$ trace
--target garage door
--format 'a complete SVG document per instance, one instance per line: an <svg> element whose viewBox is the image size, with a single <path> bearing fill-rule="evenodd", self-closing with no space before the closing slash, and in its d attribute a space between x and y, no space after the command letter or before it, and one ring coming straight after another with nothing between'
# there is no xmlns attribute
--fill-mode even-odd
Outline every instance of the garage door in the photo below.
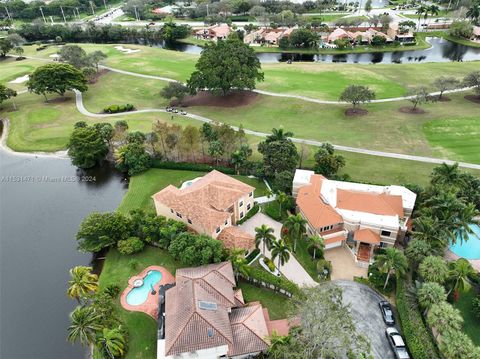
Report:
<svg viewBox="0 0 480 359"><path fill-rule="evenodd" d="M342 241L339 241L325 245L325 249L330 249L334 248L339 247L342 245Z"/></svg>

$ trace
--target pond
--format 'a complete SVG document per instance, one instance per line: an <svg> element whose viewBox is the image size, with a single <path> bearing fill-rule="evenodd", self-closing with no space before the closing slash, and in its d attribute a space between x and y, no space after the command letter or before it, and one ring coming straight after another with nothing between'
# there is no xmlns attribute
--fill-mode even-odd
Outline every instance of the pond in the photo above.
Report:
<svg viewBox="0 0 480 359"><path fill-rule="evenodd" d="M89 265L92 256L78 252L75 234L82 219L92 211L112 211L118 206L126 190L126 182L123 176L107 166L89 171L86 175L95 177L95 181L79 180L82 173L72 166L69 159L17 155L6 152L0 147L0 306L0 358L31 359L74 358L85 358L85 350L78 345L73 346L66 341L67 327L69 323L69 314L76 305L75 301L68 298L66 294L69 268L78 265Z"/></svg>
<svg viewBox="0 0 480 359"><path fill-rule="evenodd" d="M426 39L432 46L431 48L422 50L415 50L397 51L343 54L334 55L318 54L284 53L256 53L262 63L270 63L285 62L289 60L295 61L314 62L337 63L358 63L362 64L379 63L389 64L396 63L442 62L461 61L471 61L480 60L480 48L475 48L459 44L441 38L434 37ZM202 50L201 46L179 43L168 45L161 43L155 46L188 53L193 54L200 54Z"/></svg>

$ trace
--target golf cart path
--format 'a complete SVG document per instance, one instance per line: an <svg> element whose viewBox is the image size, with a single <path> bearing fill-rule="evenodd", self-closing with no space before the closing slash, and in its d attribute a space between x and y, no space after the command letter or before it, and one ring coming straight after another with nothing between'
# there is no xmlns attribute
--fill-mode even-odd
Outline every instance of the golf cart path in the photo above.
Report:
<svg viewBox="0 0 480 359"><path fill-rule="evenodd" d="M333 145L335 149L343 151L368 155L421 162L425 163L440 164L445 163L450 164L458 163L460 167L480 170L480 164L467 163L438 158L427 157L380 151L366 149L340 145ZM144 113L167 113L166 109L145 109L113 114L103 114L93 113L87 110L84 105L82 93L75 90L76 105L79 112L87 117L100 118L106 118L120 116L124 117L125 116ZM302 143L314 146L321 146L324 142L313 140L292 137L291 140L297 143ZM188 113L185 117L205 123L217 123L217 121L198 115ZM260 132L243 128L244 132L247 134L265 138L271 134L268 133ZM239 128L235 126L230 126L238 132Z"/></svg>

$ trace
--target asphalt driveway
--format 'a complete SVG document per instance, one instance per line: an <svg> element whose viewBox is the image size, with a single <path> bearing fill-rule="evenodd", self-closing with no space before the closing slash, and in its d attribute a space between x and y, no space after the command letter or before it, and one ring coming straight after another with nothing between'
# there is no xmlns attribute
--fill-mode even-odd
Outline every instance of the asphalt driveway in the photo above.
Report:
<svg viewBox="0 0 480 359"><path fill-rule="evenodd" d="M386 327L378 305L379 301L384 299L379 294L367 286L359 283L348 281L339 280L331 282L339 286L343 289L343 302L351 305L351 313L359 334L362 334L370 340L371 346L371 351L374 357L380 359L395 359L388 342L385 336L385 331Z"/></svg>

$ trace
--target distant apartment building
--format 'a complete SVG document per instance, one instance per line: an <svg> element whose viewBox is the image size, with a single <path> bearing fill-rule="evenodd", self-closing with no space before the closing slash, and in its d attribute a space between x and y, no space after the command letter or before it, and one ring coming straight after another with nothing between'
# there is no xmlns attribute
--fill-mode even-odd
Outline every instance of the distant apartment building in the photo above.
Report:
<svg viewBox="0 0 480 359"><path fill-rule="evenodd" d="M345 246L350 249L357 263L363 266L372 260L374 248L393 246L396 241L404 238L415 203L416 194L402 186L380 186L330 180L311 171L303 170L296 170L293 182L293 191L298 211L308 222L307 230L310 236L316 234L323 237L326 249Z"/></svg>

